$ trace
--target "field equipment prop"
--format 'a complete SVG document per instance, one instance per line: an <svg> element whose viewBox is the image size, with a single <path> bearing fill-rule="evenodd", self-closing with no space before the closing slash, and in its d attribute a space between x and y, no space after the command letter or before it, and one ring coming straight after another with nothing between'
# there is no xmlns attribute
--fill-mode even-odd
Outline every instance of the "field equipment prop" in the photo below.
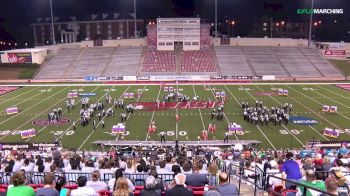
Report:
<svg viewBox="0 0 350 196"><path fill-rule="evenodd" d="M278 95L281 96L288 96L289 92L287 89L278 89Z"/></svg>
<svg viewBox="0 0 350 196"><path fill-rule="evenodd" d="M245 132L244 131L241 126L242 125L239 125L235 123L229 123L228 127L228 131L231 133L239 134L240 135L244 135Z"/></svg>
<svg viewBox="0 0 350 196"><path fill-rule="evenodd" d="M124 98L127 99L131 99L135 97L135 94L133 93L124 93Z"/></svg>
<svg viewBox="0 0 350 196"><path fill-rule="evenodd" d="M323 105L322 110L323 112L330 113L337 113L337 106L333 106Z"/></svg>
<svg viewBox="0 0 350 196"><path fill-rule="evenodd" d="M7 107L6 112L7 115L18 114L19 110L18 112L18 107L10 107L12 108L8 108Z"/></svg>
<svg viewBox="0 0 350 196"><path fill-rule="evenodd" d="M36 131L33 127L32 129L24 130L20 132L20 134L22 138L23 139L32 138L30 137L35 137L36 135Z"/></svg>
<svg viewBox="0 0 350 196"><path fill-rule="evenodd" d="M111 134L124 134L124 133L126 130L126 128L124 124L122 123L118 123L117 125L113 125L112 128L111 132L113 133Z"/></svg>
<svg viewBox="0 0 350 196"><path fill-rule="evenodd" d="M216 91L215 93L215 97L218 98L222 98L226 97L226 95L225 91Z"/></svg>
<svg viewBox="0 0 350 196"><path fill-rule="evenodd" d="M170 86L164 86L164 88L163 88L165 92L174 92L174 87Z"/></svg>
<svg viewBox="0 0 350 196"><path fill-rule="evenodd" d="M67 96L69 98L77 98L78 97L78 93L76 92L69 92Z"/></svg>
<svg viewBox="0 0 350 196"><path fill-rule="evenodd" d="M340 130L336 129L331 129L326 127L324 130L323 135L329 137L334 138L338 138L340 134Z"/></svg>

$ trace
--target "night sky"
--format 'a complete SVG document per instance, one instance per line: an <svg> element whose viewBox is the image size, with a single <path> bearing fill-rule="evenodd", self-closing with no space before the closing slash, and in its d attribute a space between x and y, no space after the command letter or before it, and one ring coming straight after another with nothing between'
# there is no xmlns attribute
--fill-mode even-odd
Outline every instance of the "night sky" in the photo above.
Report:
<svg viewBox="0 0 350 196"><path fill-rule="evenodd" d="M218 0L218 11L219 21L232 18L238 21L237 28L241 29L242 34L248 34L249 29L244 27L259 20L264 16L268 17L273 16L276 20L307 21L309 16L301 16L296 14L296 8L309 8L311 0ZM36 22L36 17L50 17L49 0L0 0L0 40L11 40L22 45L26 42L31 43L33 40L32 31L29 24ZM157 17L184 17L199 16L212 22L214 21L214 0L137 0L137 17L145 19L153 19ZM68 18L75 15L78 19L89 18L93 14L100 14L104 13L111 14L115 12L120 13L119 19L126 18L130 18L129 13L133 11L133 0L53 0L54 12L55 17ZM350 37L350 34L345 35L345 32L350 32L350 4L349 0L315 0L315 8L340 8L344 9L344 15L330 15L316 16L317 20L324 20L325 39L327 39L327 29L331 31L330 29L342 32L344 38ZM333 24L333 20L337 20L337 24Z"/></svg>

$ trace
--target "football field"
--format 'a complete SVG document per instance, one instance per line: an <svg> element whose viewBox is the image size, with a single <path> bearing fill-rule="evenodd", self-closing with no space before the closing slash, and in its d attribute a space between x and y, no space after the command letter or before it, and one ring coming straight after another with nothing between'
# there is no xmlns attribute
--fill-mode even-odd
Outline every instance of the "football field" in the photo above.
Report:
<svg viewBox="0 0 350 196"><path fill-rule="evenodd" d="M209 140L223 140L224 134L227 130L228 123L237 123L244 129L244 134L233 134L229 136L229 140L257 140L261 142L257 148L272 149L299 147L314 139L322 141L343 140L350 141L350 92L330 84L282 84L272 83L270 84L201 85L170 85L166 86L192 98L198 95L199 101L193 101L189 104L179 104L172 99L164 106L157 106L157 100L161 100L163 96L169 94L159 85L105 85L73 84L66 86L62 84L49 86L26 86L0 96L0 143L9 142L47 142L52 143L55 139L60 137L65 148L81 150L95 150L101 148L91 143L97 140L134 140L145 141L160 140L159 132L163 131L167 134L166 139L183 141L190 140L197 140L203 130L207 130L209 123L215 123L217 128L216 133L209 133ZM270 122L268 126L259 124L255 125L243 120L243 113L241 107L241 102L249 102L249 106L255 106L255 100L262 101L265 107L280 107L286 103L294 105L290 117L289 124L274 125ZM68 92L89 93L95 96L89 96L89 104L99 102L104 103L106 109L113 108L115 115L110 117L102 117L105 124L105 129L96 116L92 117L97 123L95 132L91 123L84 127L80 125L80 107L81 96L75 98L75 110L66 110L66 103ZM115 108L113 102L107 104L105 98L106 94L118 99L123 98L126 105L131 103L136 107L133 114L129 113L125 124L126 130L123 135L110 134L112 126L120 123L120 113L126 113L125 109ZM222 91L227 97L224 106L224 117L221 121L211 118L212 107L205 106L209 99L215 103L215 109L222 100L215 94ZM62 108L64 121L55 125L45 123L49 112L52 112L54 108ZM340 130L339 138L324 136L323 132L326 127ZM20 133L31 128L36 129L36 136L22 139ZM321 111L324 105L337 106L337 112L333 113ZM6 115L6 109L18 106L19 114ZM157 128L156 133L148 134L148 126L153 120ZM278 94L279 89L288 90L288 96L282 96ZM125 93L134 93L134 98L124 98ZM177 113L181 119L177 122L175 117ZM75 131L72 125L73 120L77 126Z"/></svg>

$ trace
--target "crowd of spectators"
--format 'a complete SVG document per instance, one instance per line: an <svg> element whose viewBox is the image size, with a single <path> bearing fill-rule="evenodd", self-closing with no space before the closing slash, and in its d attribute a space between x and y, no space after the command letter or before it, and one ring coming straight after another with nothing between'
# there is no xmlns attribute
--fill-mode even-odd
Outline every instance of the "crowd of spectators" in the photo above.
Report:
<svg viewBox="0 0 350 196"><path fill-rule="evenodd" d="M142 150L138 149L133 149L127 152L115 151L108 153L93 154L91 153L77 153L66 151L60 149L52 150L52 154L48 151L35 153L27 151L12 151L8 153L2 154L1 165L1 184L9 184L6 188L7 195L18 195L19 192L26 191L22 195L34 195L36 190L36 195L69 195L73 196L86 195L96 195L101 194L105 191L115 195L132 195L136 191L138 187L143 187L137 195L179 195L179 191L185 195L193 195L194 188L202 187L208 194L227 195L238 195L238 190L236 186L230 183L229 175L219 169L221 156L222 152L217 149L199 148L191 149L191 156L185 151L174 151L164 148L157 148L155 154L153 149ZM73 185L77 186L73 189L67 188L67 185ZM34 184L39 186L36 187L30 186ZM230 153L229 149L224 153Z"/></svg>
<svg viewBox="0 0 350 196"><path fill-rule="evenodd" d="M94 195L102 191L108 191L116 195L134 194L139 186L144 187L139 194L144 195L158 195L162 193L168 195L173 195L174 190L182 191L184 195L193 194L191 187L206 187L206 195L229 195L233 193L238 193L236 185L230 183L230 176L243 173L243 183L249 184L249 178L253 179L259 170L265 175L259 178L264 180L269 190L280 192L285 189L294 190L295 194L301 194L304 190L304 186L297 186L292 183L267 176L277 176L326 191L335 192L339 195L349 195L350 191L349 185L350 175L350 156L348 150L343 148L337 151L325 151L317 150L305 152L304 150L258 150L251 148L230 148L224 149L204 147L197 147L189 148L181 147L177 150L159 147L136 147L126 150L121 149L107 153L94 154L90 153L76 153L60 150L41 152L36 155L28 152L14 151L2 155L1 164L1 184L8 184L12 187L22 186L26 184L44 184L46 188L53 187L63 195L78 195L90 193ZM54 173L54 185L48 178L48 172ZM73 190L65 188L69 184L75 184L79 187ZM307 190L308 195L321 195L318 191ZM21 187L18 191L30 191ZM24 180L17 176L23 174ZM10 195L10 189L7 190Z"/></svg>

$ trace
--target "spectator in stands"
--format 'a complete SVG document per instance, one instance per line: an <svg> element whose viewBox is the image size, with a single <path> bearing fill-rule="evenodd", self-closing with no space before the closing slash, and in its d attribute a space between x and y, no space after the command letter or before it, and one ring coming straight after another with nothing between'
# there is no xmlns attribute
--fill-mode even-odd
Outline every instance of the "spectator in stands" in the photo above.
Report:
<svg viewBox="0 0 350 196"><path fill-rule="evenodd" d="M172 168L173 176L173 180L167 185L167 189L170 189L176 186L175 176L180 173L181 173L181 169L179 165L174 165Z"/></svg>
<svg viewBox="0 0 350 196"><path fill-rule="evenodd" d="M125 172L125 174L131 174L135 173L135 168L133 166L132 160L127 160Z"/></svg>
<svg viewBox="0 0 350 196"><path fill-rule="evenodd" d="M32 178L32 182L35 184L42 184L44 180L44 172L43 174L45 167L44 165L39 165L37 169L37 171L33 171L38 173L34 173L33 177Z"/></svg>
<svg viewBox="0 0 350 196"><path fill-rule="evenodd" d="M60 194L60 196L70 196L70 194L71 190L63 187L66 185L66 179L64 177L60 176L58 177L57 177L55 189L56 187L56 189Z"/></svg>
<svg viewBox="0 0 350 196"><path fill-rule="evenodd" d="M44 165L45 167L44 172L50 172L50 167L52 164L52 157L47 157L46 156Z"/></svg>
<svg viewBox="0 0 350 196"><path fill-rule="evenodd" d="M346 167L345 168L343 163L340 159L336 159L334 164L335 166L329 169L329 171L338 170L343 171L341 172L346 172L348 171Z"/></svg>
<svg viewBox="0 0 350 196"><path fill-rule="evenodd" d="M84 173L91 173L95 171L94 162L92 160L88 160L85 165L82 169L81 172Z"/></svg>
<svg viewBox="0 0 350 196"><path fill-rule="evenodd" d="M25 159L24 161L24 165L22 166L21 166L20 170L22 170L22 169L26 172L33 172L34 166L35 166L34 162L30 161L29 159Z"/></svg>
<svg viewBox="0 0 350 196"><path fill-rule="evenodd" d="M13 168L12 172L18 172L23 164L24 164L24 160L22 159L22 155L18 155L15 162L13 166Z"/></svg>
<svg viewBox="0 0 350 196"><path fill-rule="evenodd" d="M332 166L332 164L331 164L329 156L324 156L323 158L323 162L321 167L322 169L322 171L329 171Z"/></svg>
<svg viewBox="0 0 350 196"><path fill-rule="evenodd" d="M114 189L115 191L113 192L113 196L131 196L133 195L128 186L128 180L126 178L122 177L121 177L116 181Z"/></svg>
<svg viewBox="0 0 350 196"><path fill-rule="evenodd" d="M123 177L123 173L122 169L117 169L119 170L116 170L115 174L115 178L110 179L108 183L109 190L115 190L116 184L118 179ZM126 178L129 189L131 192L135 190L135 186L133 184L130 180Z"/></svg>
<svg viewBox="0 0 350 196"><path fill-rule="evenodd" d="M302 167L305 171L308 170L315 170L315 167L313 161L310 157L307 157L305 160L305 162L303 166Z"/></svg>
<svg viewBox="0 0 350 196"><path fill-rule="evenodd" d="M166 168L165 170L166 162L165 160L162 161L160 161L159 164L159 168L157 169L157 173L160 174L172 174L171 170L170 173Z"/></svg>
<svg viewBox="0 0 350 196"><path fill-rule="evenodd" d="M68 181L69 182L76 182L78 177L79 177L81 172L78 168L78 166L76 162L74 161L73 160L70 164L70 170L69 167L67 167L65 168L66 178Z"/></svg>
<svg viewBox="0 0 350 196"><path fill-rule="evenodd" d="M34 190L32 187L26 186L24 185L26 180L24 172L19 171L12 176L12 179L13 187L9 188L8 187L7 196L34 196L35 194Z"/></svg>
<svg viewBox="0 0 350 196"><path fill-rule="evenodd" d="M217 187L219 192L220 192L221 196L238 196L239 194L237 186L228 182L229 180L229 176L225 173L223 172L219 174L219 186Z"/></svg>
<svg viewBox="0 0 350 196"><path fill-rule="evenodd" d="M284 163L282 167L282 178L286 178L286 179L295 181L299 182L300 181L302 177L301 172L299 166L297 162L293 160L293 154L292 152L288 152L286 156L286 160ZM283 181L283 187L290 189L294 186L294 187L296 186L291 183L290 183Z"/></svg>
<svg viewBox="0 0 350 196"><path fill-rule="evenodd" d="M210 175L209 178L209 186L214 186L216 185L217 177L219 173L219 169L217 165L218 164L212 163L211 163L208 168L208 174Z"/></svg>
<svg viewBox="0 0 350 196"><path fill-rule="evenodd" d="M310 169L308 171L307 169L305 173L306 175L306 181L303 180L299 182L304 185L305 185L318 189L325 191L326 191L326 189L324 181L316 180L316 178L315 171ZM310 196L319 195L320 193L316 191L311 189L307 189L306 194L306 196ZM298 186L297 191L297 195L303 195L305 186Z"/></svg>
<svg viewBox="0 0 350 196"><path fill-rule="evenodd" d="M149 175L154 177L156 182L155 187L156 190L161 190L162 192L165 191L164 184L163 185L163 180L160 178L158 178L158 175L156 170L151 170L150 174Z"/></svg>
<svg viewBox="0 0 350 196"><path fill-rule="evenodd" d="M203 196L221 196L220 192L218 191L217 187L212 187L208 190L210 191L206 191Z"/></svg>
<svg viewBox="0 0 350 196"><path fill-rule="evenodd" d="M332 177L334 177L337 182L337 191L339 196L348 195L350 194L350 189L349 182L345 177L342 171L338 170L333 170L332 173Z"/></svg>
<svg viewBox="0 0 350 196"><path fill-rule="evenodd" d="M186 185L191 186L204 186L209 183L209 181L206 175L202 174L199 173L199 168L198 163L197 163L193 165L193 173L187 176L186 181Z"/></svg>
<svg viewBox="0 0 350 196"><path fill-rule="evenodd" d="M91 176L91 181L88 181L86 185L88 187L89 187L93 188L96 192L102 190L108 190L108 188L107 184L103 181L100 180L100 175L99 171L94 171Z"/></svg>
<svg viewBox="0 0 350 196"><path fill-rule="evenodd" d="M180 196L178 195L185 196L193 196L193 192L185 188L186 176L186 175L180 173L175 176L175 180L176 186L175 186L171 189L167 190L165 194L167 196Z"/></svg>
<svg viewBox="0 0 350 196"><path fill-rule="evenodd" d="M156 179L152 176L148 176L145 181L145 189L142 190L140 194L140 196L161 196L161 192L160 190L156 190L155 187L156 183Z"/></svg>
<svg viewBox="0 0 350 196"><path fill-rule="evenodd" d="M190 163L191 162L185 162L182 167L184 175L185 174L192 174L192 167Z"/></svg>
<svg viewBox="0 0 350 196"><path fill-rule="evenodd" d="M101 165L99 170L101 178L101 179L105 180L109 180L109 175L112 175L113 173L111 169L111 165L109 160L104 160L106 161L103 161Z"/></svg>
<svg viewBox="0 0 350 196"><path fill-rule="evenodd" d="M138 186L143 186L144 184L145 176L147 176L143 174L145 174L144 171L144 166L140 164L138 166L137 164L136 170L135 181L135 185Z"/></svg>
<svg viewBox="0 0 350 196"><path fill-rule="evenodd" d="M348 196L348 194L344 194L342 195L338 193L338 184L336 180L332 178L327 178L329 179L326 179L325 183L327 192L334 195L343 196ZM328 196L328 194L326 195L327 194L322 194L319 196Z"/></svg>
<svg viewBox="0 0 350 196"><path fill-rule="evenodd" d="M166 162L167 162L165 166L165 169L169 172L173 171L172 170L172 166L176 163L176 159L168 156L167 158L166 156Z"/></svg>
<svg viewBox="0 0 350 196"><path fill-rule="evenodd" d="M87 177L83 176L79 176L77 180L78 187L79 188L71 191L71 196L98 196L98 195L94 189L89 187L86 187L87 179Z"/></svg>
<svg viewBox="0 0 350 196"><path fill-rule="evenodd" d="M37 190L36 195L39 196L58 196L60 195L58 191L55 188L55 174L53 173L46 173L44 179L44 187Z"/></svg>

